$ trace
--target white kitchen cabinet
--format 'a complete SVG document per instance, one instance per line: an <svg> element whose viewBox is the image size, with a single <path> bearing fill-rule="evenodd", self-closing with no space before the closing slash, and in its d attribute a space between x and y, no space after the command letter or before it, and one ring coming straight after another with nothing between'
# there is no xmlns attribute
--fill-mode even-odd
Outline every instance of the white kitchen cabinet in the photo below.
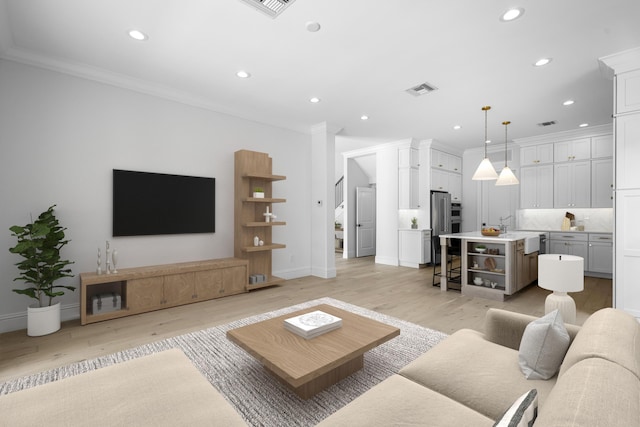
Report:
<svg viewBox="0 0 640 427"><path fill-rule="evenodd" d="M599 160L592 160L591 165L591 208L613 208L613 190L614 184L613 159L601 159Z"/></svg>
<svg viewBox="0 0 640 427"><path fill-rule="evenodd" d="M461 157L438 150L432 148L431 153L431 166L432 168L444 170L460 174L462 171L462 161Z"/></svg>
<svg viewBox="0 0 640 427"><path fill-rule="evenodd" d="M640 211L640 190L622 190L616 192L615 206L616 218L615 253L615 272L614 283L615 287L614 294L615 307L629 312L637 318L640 318L640 287L637 282L640 277L640 222L637 215Z"/></svg>
<svg viewBox="0 0 640 427"><path fill-rule="evenodd" d="M550 232L550 254L563 254L579 256L584 259L584 270L587 271L588 267L588 235L583 233L566 233Z"/></svg>
<svg viewBox="0 0 640 427"><path fill-rule="evenodd" d="M640 111L640 70L634 70L632 71L624 72L616 75L616 84L617 88L616 99L616 114L626 113L636 111Z"/></svg>
<svg viewBox="0 0 640 427"><path fill-rule="evenodd" d="M398 149L398 204L400 209L415 209L419 208L419 150L410 147Z"/></svg>
<svg viewBox="0 0 640 427"><path fill-rule="evenodd" d="M452 202L461 202L462 186L462 176L459 174L433 168L431 170L431 190L450 192Z"/></svg>
<svg viewBox="0 0 640 427"><path fill-rule="evenodd" d="M599 136L591 137L591 158L593 159L613 157L613 150L614 146L613 141L613 135L603 135Z"/></svg>
<svg viewBox="0 0 640 427"><path fill-rule="evenodd" d="M398 183L399 189L398 193L399 201L399 209L415 209L419 208L419 170L416 168L399 168Z"/></svg>
<svg viewBox="0 0 640 427"><path fill-rule="evenodd" d="M399 230L399 265L407 267L418 268L423 264L431 263L431 234L430 230Z"/></svg>
<svg viewBox="0 0 640 427"><path fill-rule="evenodd" d="M580 162L571 162L554 164L554 208L589 208L591 205L591 161L582 161Z"/></svg>
<svg viewBox="0 0 640 427"><path fill-rule="evenodd" d="M589 160L591 157L591 138L583 138L580 139L558 142L554 144L554 161L555 163L570 161Z"/></svg>
<svg viewBox="0 0 640 427"><path fill-rule="evenodd" d="M553 178L554 174L554 170L553 165L545 165L541 166L525 167L520 169L520 196L521 200L520 209L545 208L553 208L554 182Z"/></svg>
<svg viewBox="0 0 640 427"><path fill-rule="evenodd" d="M520 150L520 167L551 163L554 161L554 149L552 143L547 143L543 144L526 146L522 146Z"/></svg>
<svg viewBox="0 0 640 427"><path fill-rule="evenodd" d="M612 234L604 233L589 233L588 264L587 271L609 275L613 274L613 241Z"/></svg>
<svg viewBox="0 0 640 427"><path fill-rule="evenodd" d="M640 188L640 113L635 113L622 116L616 117L615 122L616 148L616 190Z"/></svg>
<svg viewBox="0 0 640 427"><path fill-rule="evenodd" d="M412 147L408 147L406 148L402 148L398 149L398 162L399 168L419 168L419 150Z"/></svg>

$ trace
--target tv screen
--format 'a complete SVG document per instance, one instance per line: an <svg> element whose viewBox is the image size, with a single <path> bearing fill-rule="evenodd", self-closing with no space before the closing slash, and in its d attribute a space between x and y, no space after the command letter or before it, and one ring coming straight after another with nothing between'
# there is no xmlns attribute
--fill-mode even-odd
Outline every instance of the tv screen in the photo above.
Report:
<svg viewBox="0 0 640 427"><path fill-rule="evenodd" d="M208 233L215 232L215 178L188 176L121 170L113 169L113 236L159 235L164 234Z"/></svg>

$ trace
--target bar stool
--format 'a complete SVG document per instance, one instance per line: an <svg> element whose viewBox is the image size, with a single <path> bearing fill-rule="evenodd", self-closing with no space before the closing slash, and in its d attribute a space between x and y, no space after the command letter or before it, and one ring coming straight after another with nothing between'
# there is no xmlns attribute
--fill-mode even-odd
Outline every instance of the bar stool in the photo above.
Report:
<svg viewBox="0 0 640 427"><path fill-rule="evenodd" d="M460 248L453 248L448 240L447 247L446 274L447 282L459 284L461 283L461 255ZM432 276L433 286L440 286L440 282L435 280L436 277L441 277L443 272L437 272L437 268L441 263L441 249L440 236L432 236L431 242L432 244L432 255L433 272ZM460 290L459 287L448 287L448 289ZM454 266L454 261L459 261L457 266Z"/></svg>

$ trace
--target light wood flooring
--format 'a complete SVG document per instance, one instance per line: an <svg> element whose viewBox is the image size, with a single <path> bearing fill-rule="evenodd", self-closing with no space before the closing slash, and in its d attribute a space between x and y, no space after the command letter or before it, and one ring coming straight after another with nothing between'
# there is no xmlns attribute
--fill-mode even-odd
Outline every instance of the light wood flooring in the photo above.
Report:
<svg viewBox="0 0 640 427"><path fill-rule="evenodd" d="M83 326L76 320L63 323L61 331L42 337L27 337L25 330L0 334L0 381L6 380L126 349L165 338L201 329L322 297L330 297L447 333L463 328L482 330L485 313L491 307L535 315L544 315L544 300L549 292L532 285L503 302L466 297L455 291L442 292L440 288L432 286L432 267L416 269L375 264L372 257L346 260L336 257L337 277L333 279L310 277L290 280L279 286L254 291L244 294ZM612 304L612 281L607 279L585 278L585 291L573 294L578 310L577 323L582 324L590 313Z"/></svg>

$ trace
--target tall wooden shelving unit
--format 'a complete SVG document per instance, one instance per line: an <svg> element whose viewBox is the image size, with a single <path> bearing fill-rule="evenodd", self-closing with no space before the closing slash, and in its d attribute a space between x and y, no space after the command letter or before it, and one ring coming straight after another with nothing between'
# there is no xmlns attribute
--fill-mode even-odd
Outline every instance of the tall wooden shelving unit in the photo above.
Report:
<svg viewBox="0 0 640 427"><path fill-rule="evenodd" d="M272 186L273 181L285 180L286 176L272 175L272 159L265 153L243 150L235 151L235 196L234 257L249 260L249 276L256 275L266 275L266 281L253 284L247 284L247 289L251 290L276 285L285 280L272 275L272 250L286 247L286 245L272 242L272 229L276 226L285 226L286 222L280 221L266 222L264 214L267 207L273 213L273 204L284 203L286 199L273 197ZM261 187L264 191L264 198L253 198L253 190L257 187ZM254 246L254 240L255 235L264 242L264 246Z"/></svg>

